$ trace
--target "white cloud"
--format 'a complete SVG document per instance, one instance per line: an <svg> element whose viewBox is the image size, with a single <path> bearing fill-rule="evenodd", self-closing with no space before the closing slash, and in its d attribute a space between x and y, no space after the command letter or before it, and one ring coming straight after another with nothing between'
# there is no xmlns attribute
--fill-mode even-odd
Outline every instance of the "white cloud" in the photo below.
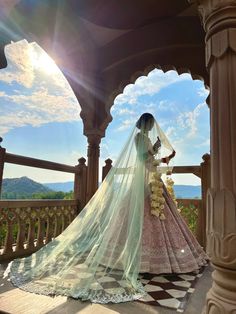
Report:
<svg viewBox="0 0 236 314"><path fill-rule="evenodd" d="M123 131L131 127L131 126L135 126L134 125L137 120L137 118L130 118L132 119L127 119L123 121L122 121L121 125L117 128L117 131Z"/></svg>
<svg viewBox="0 0 236 314"><path fill-rule="evenodd" d="M207 98L207 97L209 94L209 90L208 90L203 86L201 86L198 90L197 92L200 97L202 97Z"/></svg>
<svg viewBox="0 0 236 314"><path fill-rule="evenodd" d="M207 139L199 144L195 146L197 147L201 147L205 146L209 148L210 146L210 138Z"/></svg>
<svg viewBox="0 0 236 314"><path fill-rule="evenodd" d="M35 168L10 164L5 164L4 167L4 178L14 178L19 177L26 176L38 182L44 183L59 182L73 181L74 180L74 176L72 173L68 173L56 171L52 171L48 170Z"/></svg>
<svg viewBox="0 0 236 314"><path fill-rule="evenodd" d="M6 69L0 71L0 81L10 84L16 82L21 85L28 88L32 86L35 76L35 75L32 63L30 61L30 54L32 47L25 39L16 43L10 44L5 47L5 52L8 63L8 65Z"/></svg>
<svg viewBox="0 0 236 314"><path fill-rule="evenodd" d="M205 108L206 104L204 103L200 103L202 104L197 105L195 109L192 111L181 113L177 118L177 122L180 127L188 130L188 132L187 137L190 138L195 136L197 132L198 128L197 127L197 118L198 118L200 114L202 109Z"/></svg>
<svg viewBox="0 0 236 314"><path fill-rule="evenodd" d="M176 131L175 127L171 126L169 126L166 130L165 135L166 133L167 138L170 139L174 136L176 136Z"/></svg>
<svg viewBox="0 0 236 314"><path fill-rule="evenodd" d="M113 115L114 114L117 116L134 115L136 114L136 112L127 108L119 108L119 106L116 110L116 107L113 111Z"/></svg>
<svg viewBox="0 0 236 314"><path fill-rule="evenodd" d="M24 40L10 45L6 46L6 55L8 62L8 67L0 71L0 81L9 84L13 87L9 94L5 92L0 92L1 101L0 110L0 134L3 135L13 128L25 126L26 125L39 126L46 123L55 122L63 122L76 121L80 120L80 107L78 102L68 83L61 72L40 47L35 43L28 44L28 42ZM35 64L41 56L48 66L52 66L53 74L46 68L44 64Z"/></svg>
<svg viewBox="0 0 236 314"><path fill-rule="evenodd" d="M191 75L187 74L178 75L176 71L169 71L165 73L159 70L155 69L146 76L142 76L136 80L135 84L130 84L126 86L122 94L118 95L114 102L114 105L128 104L132 105L137 103L138 97L145 95L153 95L158 93L162 89L176 82L183 80L192 80Z"/></svg>
<svg viewBox="0 0 236 314"><path fill-rule="evenodd" d="M173 112L177 110L177 107L175 103L173 102L171 102L167 100L162 100L156 105L158 110L163 111L171 111Z"/></svg>

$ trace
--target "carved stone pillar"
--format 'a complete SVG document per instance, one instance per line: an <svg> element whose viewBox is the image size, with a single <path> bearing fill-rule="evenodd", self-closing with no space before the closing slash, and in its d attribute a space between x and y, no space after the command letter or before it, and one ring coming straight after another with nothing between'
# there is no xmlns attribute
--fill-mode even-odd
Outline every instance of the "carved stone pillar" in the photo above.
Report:
<svg viewBox="0 0 236 314"><path fill-rule="evenodd" d="M87 183L87 201L91 200L90 199L96 191L98 187L99 171L99 164L100 148L101 136L96 134L90 134L92 135L88 135L88 148L87 152L88 160Z"/></svg>
<svg viewBox="0 0 236 314"><path fill-rule="evenodd" d="M199 214L198 229L198 237L199 243L204 247L202 248L206 249L206 221L207 213L206 215L207 209L207 192L210 187L211 187L210 180L211 176L210 175L210 155L205 153L202 157L203 161L201 164L201 181L202 203L201 210Z"/></svg>
<svg viewBox="0 0 236 314"><path fill-rule="evenodd" d="M211 188L208 192L207 225L207 251L215 269L213 273L213 284L207 295L205 312L212 314L223 314L236 313L236 1L228 0L198 0L199 8L206 33L206 63L210 76L210 100L211 122Z"/></svg>

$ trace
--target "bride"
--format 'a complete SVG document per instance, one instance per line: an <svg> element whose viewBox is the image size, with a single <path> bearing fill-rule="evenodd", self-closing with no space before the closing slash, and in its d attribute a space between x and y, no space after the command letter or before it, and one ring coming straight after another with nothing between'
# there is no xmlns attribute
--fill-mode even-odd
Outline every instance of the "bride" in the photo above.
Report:
<svg viewBox="0 0 236 314"><path fill-rule="evenodd" d="M8 267L10 279L13 284L27 291L47 295L64 295L98 303L119 302L125 302L137 299L146 294L139 278L139 273L146 272L157 274L162 273L184 273L198 270L206 261L207 257L204 252L178 212L176 205L168 193L160 177L167 167L162 167L162 163L168 163L175 153L167 138L151 114L145 113L140 117L119 157L96 193L79 214L63 233L35 253L28 257L14 260Z"/></svg>

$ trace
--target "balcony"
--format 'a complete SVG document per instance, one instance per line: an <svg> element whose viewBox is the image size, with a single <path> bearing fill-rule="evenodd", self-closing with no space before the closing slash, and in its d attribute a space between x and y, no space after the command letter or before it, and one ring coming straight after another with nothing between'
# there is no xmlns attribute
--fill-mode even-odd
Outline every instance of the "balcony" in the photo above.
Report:
<svg viewBox="0 0 236 314"><path fill-rule="evenodd" d="M81 158L78 165L74 167L27 157L9 154L1 147L0 152L2 155L2 171L5 162L41 168L74 173L74 200L0 200L0 228L5 231L0 239L0 270L2 275L6 268L7 262L15 258L29 255L39 249L61 233L72 221L87 201L86 188L86 179L87 167L85 163L85 159ZM12 286L10 282L5 279L1 279L0 285L1 301L0 310L7 313L90 313L176 313L176 310L168 309L164 307L154 306L139 302L130 302L122 304L105 305L93 304L60 296L53 298L45 296L28 293ZM201 178L202 182L202 199L181 199L177 200L180 206L188 209L189 212L193 211L197 216L197 221L195 227L195 234L201 244L205 247L205 231L204 227L206 223L205 206L206 189L209 183L209 158L205 156L202 164L198 166L184 166L174 167L173 173L193 173ZM189 299L185 313L198 314L203 307L205 300L205 295L212 283L211 278L211 267L207 266L202 276L197 282L194 293ZM103 169L103 180L112 166L112 162L108 159ZM79 182L80 190L78 187Z"/></svg>

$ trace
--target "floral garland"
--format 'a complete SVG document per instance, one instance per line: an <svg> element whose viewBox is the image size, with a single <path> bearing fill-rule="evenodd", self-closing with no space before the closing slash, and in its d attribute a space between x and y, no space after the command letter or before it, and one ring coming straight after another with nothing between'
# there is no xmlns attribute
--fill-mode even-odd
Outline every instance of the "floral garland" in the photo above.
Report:
<svg viewBox="0 0 236 314"><path fill-rule="evenodd" d="M178 204L176 200L176 198L173 187L174 183L173 179L171 177L167 177L166 180L166 186L167 190L169 193L171 197L175 203L177 206Z"/></svg>
<svg viewBox="0 0 236 314"><path fill-rule="evenodd" d="M152 174L151 183L150 181L151 189L151 214L157 217L161 220L164 220L165 218L164 211L163 213L165 200L163 196L163 184L161 181L161 173L160 173L156 170L157 171ZM160 161L158 160L154 160L153 163L154 168L160 164Z"/></svg>

